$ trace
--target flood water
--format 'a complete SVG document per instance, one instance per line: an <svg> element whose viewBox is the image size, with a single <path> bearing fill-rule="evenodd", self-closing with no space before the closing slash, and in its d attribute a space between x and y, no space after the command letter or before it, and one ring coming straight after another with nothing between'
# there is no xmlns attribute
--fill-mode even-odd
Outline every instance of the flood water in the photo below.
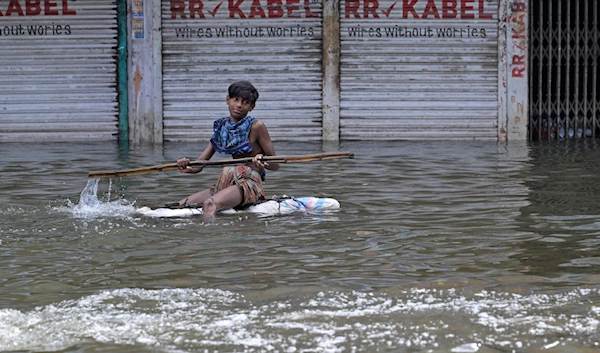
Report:
<svg viewBox="0 0 600 353"><path fill-rule="evenodd" d="M170 144L122 149L111 143L75 144L0 144L0 351L131 352L598 352L600 339L600 207L600 144L594 140L535 144L483 142L431 142L347 143L323 146L319 143L276 143L278 154L292 155L339 151L355 153L355 159L289 164L267 175L266 195L334 197L342 203L338 212L262 217L252 214L219 215L213 223L204 223L201 217L162 219L139 216L135 208L175 201L216 181L220 169L208 168L198 175L184 175L174 171L100 180L96 202L79 203L90 171L133 168L172 162L184 155L195 159L205 145Z"/></svg>

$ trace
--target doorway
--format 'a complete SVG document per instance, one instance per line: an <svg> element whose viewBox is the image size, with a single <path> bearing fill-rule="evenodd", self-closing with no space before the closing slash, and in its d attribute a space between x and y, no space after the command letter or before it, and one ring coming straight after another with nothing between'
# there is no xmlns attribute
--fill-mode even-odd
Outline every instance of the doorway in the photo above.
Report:
<svg viewBox="0 0 600 353"><path fill-rule="evenodd" d="M600 74L598 67L600 56L599 42L600 38L600 30L598 22L600 15L598 1L578 0L530 1L530 48L529 93L530 103L529 140L592 138L600 137Z"/></svg>

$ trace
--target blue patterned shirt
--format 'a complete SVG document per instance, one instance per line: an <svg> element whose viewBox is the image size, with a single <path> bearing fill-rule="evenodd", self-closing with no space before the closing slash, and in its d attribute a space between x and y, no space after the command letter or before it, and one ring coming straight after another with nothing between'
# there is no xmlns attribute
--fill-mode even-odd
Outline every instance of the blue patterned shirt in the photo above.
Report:
<svg viewBox="0 0 600 353"><path fill-rule="evenodd" d="M214 149L218 152L224 154L244 154L252 151L252 146L249 140L249 134L252 125L256 119L250 116L247 116L237 122L231 122L229 117L222 118L215 120L213 129L214 133L210 141Z"/></svg>

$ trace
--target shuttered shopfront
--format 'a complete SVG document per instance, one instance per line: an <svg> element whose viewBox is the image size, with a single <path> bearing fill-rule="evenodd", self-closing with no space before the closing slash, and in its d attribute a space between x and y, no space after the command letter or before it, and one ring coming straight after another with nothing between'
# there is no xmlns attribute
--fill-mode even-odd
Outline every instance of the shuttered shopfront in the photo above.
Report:
<svg viewBox="0 0 600 353"><path fill-rule="evenodd" d="M340 139L370 139L377 140L400 139L428 140L443 139L498 139L498 0L402 0L341 0L341 90Z"/></svg>
<svg viewBox="0 0 600 353"><path fill-rule="evenodd" d="M102 0L92 1L63 0L59 1L12 1L0 1L0 74L3 80L0 89L0 142L17 141L115 140L118 132L117 56L117 1Z"/></svg>
<svg viewBox="0 0 600 353"><path fill-rule="evenodd" d="M321 66L322 48L321 2L310 0L279 1L253 0L223 1L219 0L187 1L170 0L162 3L163 125L165 141L207 141L212 133L213 120L229 115L225 101L228 85L238 80L249 80L256 86L260 95L256 109L249 114L264 121L274 140L317 140L321 139L322 101L322 70Z"/></svg>

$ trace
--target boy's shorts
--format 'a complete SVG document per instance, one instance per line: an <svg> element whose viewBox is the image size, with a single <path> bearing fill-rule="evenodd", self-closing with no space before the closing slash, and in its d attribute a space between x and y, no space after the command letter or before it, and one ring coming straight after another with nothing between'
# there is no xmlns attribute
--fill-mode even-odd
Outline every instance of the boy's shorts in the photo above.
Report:
<svg viewBox="0 0 600 353"><path fill-rule="evenodd" d="M210 194L211 196L224 189L230 186L235 185L239 187L242 193L242 203L236 207L250 205L265 199L261 176L258 172L247 166L227 166L229 167L224 167L216 184L213 185L210 189Z"/></svg>

